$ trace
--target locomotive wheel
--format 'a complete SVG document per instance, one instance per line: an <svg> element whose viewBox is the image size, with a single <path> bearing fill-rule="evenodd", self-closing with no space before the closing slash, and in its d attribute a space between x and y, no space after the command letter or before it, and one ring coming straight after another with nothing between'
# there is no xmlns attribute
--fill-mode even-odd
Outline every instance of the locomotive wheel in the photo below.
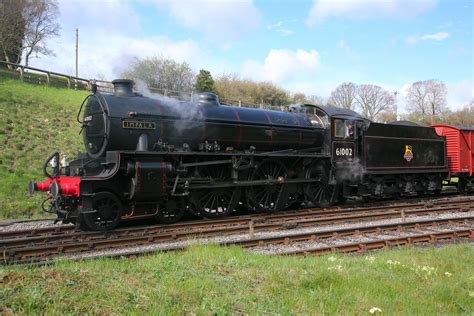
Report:
<svg viewBox="0 0 474 316"><path fill-rule="evenodd" d="M120 221L121 213L122 215L122 205L119 199L113 194L109 192L100 192L95 194L92 200L92 206L93 212L82 213L83 220L87 228L94 231L106 231L115 228Z"/></svg>
<svg viewBox="0 0 474 316"><path fill-rule="evenodd" d="M280 210L275 207L277 207L278 199L283 188L283 184L273 183L272 184L262 185L256 185L247 187L246 191L247 203L252 210L256 212L272 212ZM287 178L287 170L283 163L275 159L264 159L251 174L249 180L253 181L264 180L283 180ZM290 198L284 203L278 203L281 205L288 206Z"/></svg>
<svg viewBox="0 0 474 316"><path fill-rule="evenodd" d="M225 217L234 211L238 203L240 196L240 189L229 187L224 187L218 188L199 189L195 190L190 193L190 199L192 206L192 212L206 218L214 218ZM230 181L230 173L226 168L214 166L215 167L203 167L198 170L199 177L203 178L207 178L212 182L225 182Z"/></svg>
<svg viewBox="0 0 474 316"><path fill-rule="evenodd" d="M184 198L180 197L174 197L176 198L171 198L165 201L158 203L158 213L156 216L156 218L160 223L169 224L175 223L181 219L185 213L186 205Z"/></svg>
<svg viewBox="0 0 474 316"><path fill-rule="evenodd" d="M333 204L336 200L338 191L336 185L329 184L329 167L325 164L316 162L311 165L307 168L305 178L308 179L318 179L318 181L309 183L304 186L304 191L306 199L317 207L327 207Z"/></svg>

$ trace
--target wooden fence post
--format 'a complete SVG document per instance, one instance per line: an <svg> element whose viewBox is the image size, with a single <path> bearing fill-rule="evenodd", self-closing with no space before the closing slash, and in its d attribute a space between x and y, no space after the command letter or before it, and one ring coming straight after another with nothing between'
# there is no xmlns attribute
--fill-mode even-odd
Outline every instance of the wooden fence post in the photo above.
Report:
<svg viewBox="0 0 474 316"><path fill-rule="evenodd" d="M23 81L24 81L24 68L22 65L20 68L20 80Z"/></svg>
<svg viewBox="0 0 474 316"><path fill-rule="evenodd" d="M46 72L47 84L49 87L50 85L50 72Z"/></svg>
<svg viewBox="0 0 474 316"><path fill-rule="evenodd" d="M71 76L67 77L67 88L70 89L71 87Z"/></svg>

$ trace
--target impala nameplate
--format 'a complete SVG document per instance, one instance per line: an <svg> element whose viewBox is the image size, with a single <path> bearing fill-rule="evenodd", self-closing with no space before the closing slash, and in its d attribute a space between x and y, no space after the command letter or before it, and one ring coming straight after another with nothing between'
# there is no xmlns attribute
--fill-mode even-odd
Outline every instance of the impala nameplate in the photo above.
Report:
<svg viewBox="0 0 474 316"><path fill-rule="evenodd" d="M145 129L149 130L152 129L156 129L156 125L154 122L138 121L134 121L127 120L123 121L123 128L128 129Z"/></svg>

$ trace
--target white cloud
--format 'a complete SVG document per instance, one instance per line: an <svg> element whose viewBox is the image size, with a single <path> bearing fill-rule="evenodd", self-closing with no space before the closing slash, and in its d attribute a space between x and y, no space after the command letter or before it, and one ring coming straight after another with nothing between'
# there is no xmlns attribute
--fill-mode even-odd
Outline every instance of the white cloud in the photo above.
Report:
<svg viewBox="0 0 474 316"><path fill-rule="evenodd" d="M223 0L219 1L207 0L148 0L148 2L154 3L158 9L167 8L172 16L178 24L205 34L208 37L217 41L230 42L255 29L259 26L261 19L260 11L257 9L252 0Z"/></svg>
<svg viewBox="0 0 474 316"><path fill-rule="evenodd" d="M359 60L360 58L360 57L350 46L346 41L341 39L336 43L336 47L344 52L348 59L354 62Z"/></svg>
<svg viewBox="0 0 474 316"><path fill-rule="evenodd" d="M447 83L448 93L447 100L449 108L454 111L456 110L460 110L471 101L474 97L474 84L472 80L463 80L455 82Z"/></svg>
<svg viewBox="0 0 474 316"><path fill-rule="evenodd" d="M95 32L103 30L123 34L135 34L141 31L140 20L133 8L130 1L124 0L90 1L72 0L60 0L59 5L60 14L59 21L61 27L64 32L72 32L77 26L83 36L93 36Z"/></svg>
<svg viewBox="0 0 474 316"><path fill-rule="evenodd" d="M283 21L280 21L273 24L267 26L267 30L271 31L275 31L282 36L289 36L294 34L294 31L291 30L283 27Z"/></svg>
<svg viewBox="0 0 474 316"><path fill-rule="evenodd" d="M75 27L79 28L79 76L85 78L102 78L110 80L118 77L133 57L163 56L180 62L185 61L194 66L205 59L201 48L195 41L189 39L174 41L164 36L144 37L139 22L138 16L128 1L117 1L90 2L85 5L78 1L62 1L59 5L61 14L60 21L62 28L59 38L49 41L49 47L55 52L56 56L44 56L39 59L31 59L31 65L41 68L67 74L74 75L75 63ZM78 15L78 7L82 9Z"/></svg>
<svg viewBox="0 0 474 316"><path fill-rule="evenodd" d="M316 74L320 66L320 54L315 50L308 51L301 49L296 50L276 49L271 49L263 62L263 63L253 60L248 60L244 63L242 71L243 75L250 77L256 80L260 80L271 81L275 83L283 83L288 81L295 77L307 76Z"/></svg>
<svg viewBox="0 0 474 316"><path fill-rule="evenodd" d="M117 35L105 34L97 34L96 36L80 40L79 63L79 77L92 78L102 77L106 79L112 79L119 76L128 64L132 61L133 57L137 57L162 56L167 58L171 58L179 62L185 61L191 64L196 63L201 55L201 51L199 45L191 40L187 40L175 42L165 37L140 38ZM55 57L42 58L33 60L32 64L38 67L68 74L73 74L75 55L74 41L57 43L50 46L56 53Z"/></svg>
<svg viewBox="0 0 474 316"><path fill-rule="evenodd" d="M449 37L449 33L445 32L439 32L431 34L417 35L411 36L406 39L407 44L414 44L421 41L429 41L427 40L434 41L442 41L448 38Z"/></svg>
<svg viewBox="0 0 474 316"><path fill-rule="evenodd" d="M430 9L436 5L437 0L314 0L313 5L306 21L307 25L311 26L321 22L330 17L343 17L353 19L390 18L399 18L414 17Z"/></svg>

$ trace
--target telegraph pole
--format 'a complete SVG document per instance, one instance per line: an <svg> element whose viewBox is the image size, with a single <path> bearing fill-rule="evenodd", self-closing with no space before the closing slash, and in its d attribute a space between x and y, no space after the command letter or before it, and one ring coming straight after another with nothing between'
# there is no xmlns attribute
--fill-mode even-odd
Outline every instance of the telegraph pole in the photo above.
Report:
<svg viewBox="0 0 474 316"><path fill-rule="evenodd" d="M75 67L75 75L77 79L78 75L78 28L76 28L76 48L75 53L76 51Z"/></svg>
<svg viewBox="0 0 474 316"><path fill-rule="evenodd" d="M398 108L397 99L398 91L394 91L395 100L394 109L397 122L399 120L398 113Z"/></svg>

